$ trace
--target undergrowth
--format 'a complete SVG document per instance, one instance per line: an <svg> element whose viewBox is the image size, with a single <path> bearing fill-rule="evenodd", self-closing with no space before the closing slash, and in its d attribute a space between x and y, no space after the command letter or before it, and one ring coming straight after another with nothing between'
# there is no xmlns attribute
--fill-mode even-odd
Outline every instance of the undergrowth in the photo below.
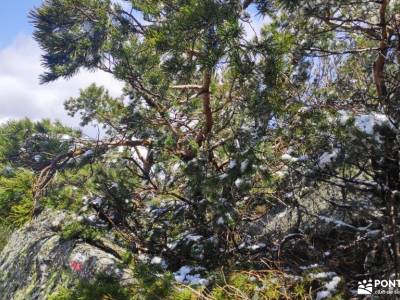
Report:
<svg viewBox="0 0 400 300"><path fill-rule="evenodd" d="M94 241L98 239L102 236L102 232L101 231L97 229L83 224L79 222L72 222L74 223L67 224L62 230L60 234L60 239L63 240L68 240L80 238L87 241Z"/></svg>
<svg viewBox="0 0 400 300"><path fill-rule="evenodd" d="M8 225L0 222L0 253L5 246L6 245L10 235L11 235L12 231L12 228Z"/></svg>
<svg viewBox="0 0 400 300"><path fill-rule="evenodd" d="M17 169L4 176L0 176L0 217L6 225L15 228L21 226L31 219L33 205L32 192L33 174L27 170Z"/></svg>
<svg viewBox="0 0 400 300"><path fill-rule="evenodd" d="M128 287L123 287L114 279L105 277L101 277L94 283L81 283L73 289L64 287L49 297L49 300L90 300L94 299L115 300L157 300L161 299L172 300L242 300L263 299L267 300L280 299L295 299L302 300L313 299L311 292L311 281L299 281L287 278L281 273L277 271L265 272L234 272L230 275L226 275L221 272L215 274L214 282L210 288L189 286L182 285L175 282L171 273L160 274L150 267L139 264L134 268L136 283Z"/></svg>

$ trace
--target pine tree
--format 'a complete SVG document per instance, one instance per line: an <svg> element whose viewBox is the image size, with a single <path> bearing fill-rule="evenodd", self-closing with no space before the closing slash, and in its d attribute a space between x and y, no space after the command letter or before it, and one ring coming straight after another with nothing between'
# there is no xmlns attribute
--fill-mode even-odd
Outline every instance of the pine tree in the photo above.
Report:
<svg viewBox="0 0 400 300"><path fill-rule="evenodd" d="M82 68L107 72L126 83L122 96L114 99L103 88L93 85L81 91L81 96L66 101L66 107L72 115L80 113L83 125L95 121L105 126L108 136L97 144L110 151L119 145L128 147L117 158L137 180L135 185L127 187L137 204L135 214L142 216L143 240L139 243L153 251L169 251L166 245L189 234L199 236L207 243L216 242L210 249L222 249L226 252L240 244L242 237L236 233L239 224L244 222L263 192L256 192L260 183L267 182L270 175L262 168L257 168L257 149L264 153L265 144L262 139L277 130L271 126L275 112L281 108L287 95L283 92L288 84L283 77L291 70L287 53L292 45L290 35L278 33L274 24L259 40L246 40L243 24L248 21L247 13L240 1L126 1L124 5L103 1L47 1L31 15L36 28L35 37L45 51L43 59L48 71L42 76L42 82L49 82L61 77L71 77ZM189 241L190 255L201 257L204 250L198 248ZM69 154L68 159L81 155L81 151ZM111 152L97 151L101 155L107 155ZM246 197L254 189L254 196Z"/></svg>
<svg viewBox="0 0 400 300"><path fill-rule="evenodd" d="M71 115L80 114L83 125L93 122L104 125L107 133L102 140L81 142L74 150L60 155L39 178L38 190L42 191L53 175L71 160L90 154L90 163L101 162L94 177L98 191L119 211L119 221L115 224L121 231L133 234L134 248L167 255L173 264L185 259L204 260L211 264L223 263L223 259L247 253L255 237L249 235L248 224L278 205L297 209L298 221L293 230L296 239L303 234L300 228L304 217L311 217L352 231L350 240L359 236L366 246L357 257L364 261L374 251L386 253L384 262L389 272L398 271L397 201L399 186L398 126L399 116L397 105L399 41L398 13L400 8L396 1L292 1L136 0L120 2L83 0L48 0L32 14L36 39L45 51L43 60L47 70L41 79L45 83L72 76L82 69L106 71L126 84L119 98L111 97L105 89L94 85L82 90L79 97L69 99L65 106ZM259 35L251 39L243 29L251 20L248 13L252 8L268 20ZM319 203L327 203L325 215L313 215L306 199L312 193ZM379 238L370 238L371 229L380 230ZM343 215L342 221L330 217L335 212ZM283 238L278 244L283 245L287 240Z"/></svg>

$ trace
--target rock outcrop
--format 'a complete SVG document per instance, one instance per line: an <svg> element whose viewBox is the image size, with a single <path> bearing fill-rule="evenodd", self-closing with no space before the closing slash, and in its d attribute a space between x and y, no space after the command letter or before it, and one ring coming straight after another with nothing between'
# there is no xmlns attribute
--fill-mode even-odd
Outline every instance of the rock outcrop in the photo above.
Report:
<svg viewBox="0 0 400 300"><path fill-rule="evenodd" d="M64 212L55 212L47 210L31 222L13 233L0 255L0 300L44 300L61 287L71 287L83 280L90 281L96 280L97 276L104 275L113 277L120 282L127 284L134 283L133 275L130 269L122 267L121 256L124 250L108 239L103 243L89 243L79 238L67 240L63 240L60 236L63 226L76 221L75 217Z"/></svg>

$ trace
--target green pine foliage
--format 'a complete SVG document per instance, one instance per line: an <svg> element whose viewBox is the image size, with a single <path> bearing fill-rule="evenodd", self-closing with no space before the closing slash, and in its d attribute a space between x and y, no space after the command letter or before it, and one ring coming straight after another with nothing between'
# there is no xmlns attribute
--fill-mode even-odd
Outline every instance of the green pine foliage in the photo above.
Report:
<svg viewBox="0 0 400 300"><path fill-rule="evenodd" d="M49 296L49 300L89 300L96 299L119 300L130 300L127 290L120 286L120 284L111 278L104 277L100 277L93 283L81 282L76 288L72 289L67 288L63 288Z"/></svg>
<svg viewBox="0 0 400 300"><path fill-rule="evenodd" d="M101 231L88 226L86 226L78 222L73 222L63 227L60 235L60 239L64 241L78 239L82 239L85 241L94 241L98 240L101 236Z"/></svg>
<svg viewBox="0 0 400 300"><path fill-rule="evenodd" d="M82 88L78 96L66 100L65 107L69 114L80 119L82 125L97 124L103 127L103 134L96 139L90 139L57 123L48 122L14 121L0 127L0 157L3 170L0 179L0 212L7 226L21 226L29 219L35 196L39 205L72 211L82 216L90 226L78 223L64 229L63 239L95 239L100 226L114 233L135 257L140 253L168 261L164 276L154 276L147 263L144 268L140 290L150 299L154 297L191 299L196 292L184 287L177 295L171 274L183 266L202 265L206 277L222 267L257 270L277 267L304 275L299 266L315 261L328 264L339 275L375 273L398 274L398 201L400 197L399 90L400 29L398 22L400 7L395 1L298 1L134 0L130 1L46 0L30 14L36 30L34 36L44 51L43 60L46 70L41 78L43 83L73 76L82 69L107 72L125 84L119 97L113 97L105 88L94 84ZM244 271L231 274L221 282L217 278L208 291L196 291L214 299L283 298L293 294L294 298L305 299L313 297L323 283L316 280L289 283L279 276L260 272L250 275ZM284 234L267 226L271 217L282 226L296 218ZM130 297L118 288L112 293L86 294L95 297ZM249 34L257 15L264 24L256 35ZM369 266L364 263L376 253L384 253ZM330 247L336 249L329 259L324 256ZM340 298L343 294L328 290L330 296ZM79 296L66 290L68 299Z"/></svg>
<svg viewBox="0 0 400 300"><path fill-rule="evenodd" d="M0 177L0 214L1 218L6 225L18 227L30 220L33 212L33 195L32 190L33 178L33 174L26 170L18 169L12 171L12 174Z"/></svg>
<svg viewBox="0 0 400 300"><path fill-rule="evenodd" d="M0 126L0 216L4 225L13 228L22 226L33 217L35 173L50 163L53 158L61 152L68 150L74 137L80 136L80 133L74 131L64 126L57 122L53 123L47 120L36 122L26 119L18 121L12 121ZM52 194L57 196L52 196L44 200L49 207L56 199L58 207L66 206L71 207L68 203L67 194L71 195L71 182L62 184L60 181L59 187L52 190Z"/></svg>

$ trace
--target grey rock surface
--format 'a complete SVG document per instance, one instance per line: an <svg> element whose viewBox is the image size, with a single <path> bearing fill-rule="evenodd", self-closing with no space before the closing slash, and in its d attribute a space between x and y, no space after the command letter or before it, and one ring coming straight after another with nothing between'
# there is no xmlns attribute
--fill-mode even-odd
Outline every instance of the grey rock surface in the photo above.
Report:
<svg viewBox="0 0 400 300"><path fill-rule="evenodd" d="M63 225L75 221L75 217L64 212L55 212L46 210L34 220L12 234L7 244L0 254L0 300L44 300L60 287L72 287L81 280L95 280L98 275L106 275L114 277L123 283L128 284L133 282L133 274L128 268L121 268L121 261L117 254L118 245L113 245L112 251L107 251L107 247L98 247L78 239L64 241L60 239L60 231ZM110 245L112 241L106 241Z"/></svg>

